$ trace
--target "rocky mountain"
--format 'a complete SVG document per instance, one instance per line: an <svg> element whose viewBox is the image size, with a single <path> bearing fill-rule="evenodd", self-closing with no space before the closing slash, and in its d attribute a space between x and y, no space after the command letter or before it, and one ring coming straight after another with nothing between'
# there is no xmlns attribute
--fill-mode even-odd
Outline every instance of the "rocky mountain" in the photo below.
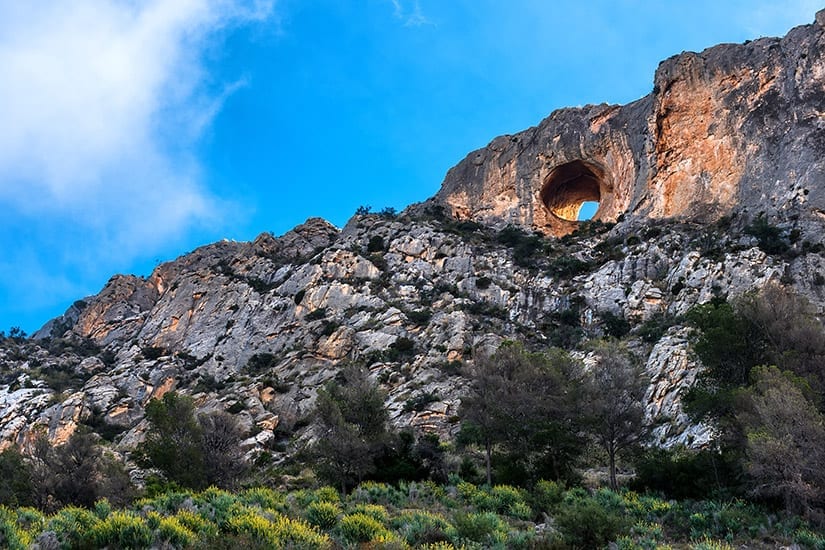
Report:
<svg viewBox="0 0 825 550"><path fill-rule="evenodd" d="M495 139L486 148L473 152L449 172L434 202L444 205L456 216L499 225L513 223L553 236L575 231L578 208L582 201L597 201L600 205L594 219L615 222L621 217L642 222L677 219L711 222L725 215L763 212L786 217L793 211L801 223L821 221L825 214L823 142L825 91L825 61L822 56L825 12L818 12L815 24L795 28L782 38L763 38L740 45L723 44L698 53L686 52L663 61L656 72L652 94L625 106L599 105L556 111L534 128Z"/></svg>
<svg viewBox="0 0 825 550"><path fill-rule="evenodd" d="M690 424L678 398L702 368L690 352L690 329L679 319L689 308L719 295L733 297L772 283L794 287L822 313L825 309L825 153L825 10L814 24L793 29L787 36L681 54L660 64L652 94L626 106L594 106L556 111L534 128L494 140L449 171L438 195L399 214L359 212L341 230L316 217L277 238L267 233L248 243L226 241L208 245L157 267L148 278L115 275L98 294L75 303L64 315L47 323L32 339L7 337L0 346L0 446L30 442L40 432L59 444L81 424L92 426L125 453L137 446L145 431L144 406L172 389L190 393L202 410L224 409L237 416L246 431L248 451L290 452L286 445L311 436L307 426L317 390L348 361L362 361L387 391L392 423L451 436L457 431L459 399L466 384L460 365L493 350L505 339L517 339L536 349L560 345L587 361L586 340L620 332L645 365L649 383L645 406L659 445L704 445L713 437L713 427ZM600 202L593 222L574 221L584 201Z"/></svg>

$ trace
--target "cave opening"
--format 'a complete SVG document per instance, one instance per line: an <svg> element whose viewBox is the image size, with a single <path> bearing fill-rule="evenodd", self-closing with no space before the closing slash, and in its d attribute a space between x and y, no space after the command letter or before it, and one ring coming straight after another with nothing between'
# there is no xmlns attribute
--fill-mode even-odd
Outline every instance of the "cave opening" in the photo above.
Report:
<svg viewBox="0 0 825 550"><path fill-rule="evenodd" d="M575 222L598 218L603 193L611 188L607 183L604 171L595 165L582 160L576 160L558 166L551 171L544 184L540 193L541 200L550 213L563 220Z"/></svg>
<svg viewBox="0 0 825 550"><path fill-rule="evenodd" d="M581 206L577 217L577 221L586 221L592 219L597 211L599 206L599 202L595 201L584 201Z"/></svg>

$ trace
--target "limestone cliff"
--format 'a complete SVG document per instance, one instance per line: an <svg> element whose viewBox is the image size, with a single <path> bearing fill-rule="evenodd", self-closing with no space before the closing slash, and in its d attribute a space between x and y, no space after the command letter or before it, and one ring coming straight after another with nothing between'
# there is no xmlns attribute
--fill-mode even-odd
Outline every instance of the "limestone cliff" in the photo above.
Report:
<svg viewBox="0 0 825 550"><path fill-rule="evenodd" d="M519 339L536 350L558 344L587 360L586 340L604 335L609 320L624 319L633 328L626 337L631 350L645 363L649 386L645 404L661 445L704 445L713 436L710 427L692 425L682 411L679 393L693 382L701 367L690 352L690 331L679 318L691 307L719 295L735 296L772 282L791 286L825 311L825 265L822 242L825 231L825 120L819 109L825 104L824 12L813 25L793 29L785 38L714 47L700 54L686 53L663 62L656 74L654 93L628 106L595 106L557 111L535 128L495 140L451 169L437 196L398 215L357 215L341 230L316 217L278 238L266 233L249 243L219 241L157 267L149 277L114 276L98 295L79 301L30 340L8 338L0 344L0 446L29 442L40 431L61 443L82 423L106 433L116 448L128 454L143 438L145 404L173 389L194 395L201 410L225 409L236 415L247 433L250 453L297 443L312 435L306 427L318 388L347 361L365 362L387 393L393 423L448 435L456 433L459 399L466 384L457 365L496 348L503 339ZM582 201L599 201L596 222L575 222ZM770 228L771 246L753 226ZM540 231L545 237L523 232L507 224Z"/></svg>
<svg viewBox="0 0 825 550"><path fill-rule="evenodd" d="M433 202L446 206L457 217L500 225L515 224L551 235L564 235L576 229L578 209L585 200L600 203L595 218L602 221L669 219L709 222L734 213L755 215L763 211L769 216L792 211L804 220L825 215L825 13L821 11L813 24L792 29L784 38L764 38L739 45L718 45L699 53L685 52L661 63L655 75L652 94L626 106L599 105L556 111L534 128L493 140L486 148L473 152L449 172Z"/></svg>

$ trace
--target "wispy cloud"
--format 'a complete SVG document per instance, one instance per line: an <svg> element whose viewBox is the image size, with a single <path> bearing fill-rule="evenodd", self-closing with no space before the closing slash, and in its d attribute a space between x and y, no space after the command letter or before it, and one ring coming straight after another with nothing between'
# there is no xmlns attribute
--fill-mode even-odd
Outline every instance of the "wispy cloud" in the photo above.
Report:
<svg viewBox="0 0 825 550"><path fill-rule="evenodd" d="M15 0L0 0L0 83L0 203L21 213L66 216L80 224L106 228L129 244L151 234L156 237L179 231L194 219L213 214L214 202L199 181L196 163L186 157L187 145L192 145L217 112L224 98L238 86L232 83L216 94L206 91L202 54L209 38L225 27L267 17L273 10L272 2L247 2L223 0L127 1L19 2ZM171 133L175 141L174 154L167 151Z"/></svg>
<svg viewBox="0 0 825 550"><path fill-rule="evenodd" d="M109 260L150 253L159 243L178 237L195 223L205 223L220 217L220 203L203 184L193 148L229 96L246 82L214 83L207 73L206 52L214 52L215 39L234 26L273 19L274 0L110 0L36 1L0 0L0 185L0 207L5 212L0 223L0 241L7 247L12 238L43 230L30 228L47 219L51 230L82 237L84 247ZM24 265L58 263L38 256L37 246L44 250L50 247L21 238L5 258L19 257Z"/></svg>
<svg viewBox="0 0 825 550"><path fill-rule="evenodd" d="M394 8L394 16L403 22L404 26L410 27L435 24L431 20L424 15L421 8L419 0L406 1L402 0L391 0Z"/></svg>

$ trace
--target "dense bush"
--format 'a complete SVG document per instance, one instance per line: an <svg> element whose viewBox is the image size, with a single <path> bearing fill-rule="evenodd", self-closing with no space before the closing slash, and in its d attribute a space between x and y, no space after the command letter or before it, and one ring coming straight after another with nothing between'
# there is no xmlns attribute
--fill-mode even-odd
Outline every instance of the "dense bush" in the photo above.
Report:
<svg viewBox="0 0 825 550"><path fill-rule="evenodd" d="M390 533L384 526L381 521L370 515L356 512L356 513L346 515L340 520L339 529L342 539L350 543L368 542L380 536L386 536Z"/></svg>
<svg viewBox="0 0 825 550"><path fill-rule="evenodd" d="M550 261L549 268L550 274L560 278L570 278L588 271L591 269L591 264L587 262L570 255L561 255Z"/></svg>
<svg viewBox="0 0 825 550"><path fill-rule="evenodd" d="M741 490L742 471L737 462L738 457L732 453L713 450L664 449L649 448L635 459L636 478L631 482L631 487L637 490L661 493L671 498L690 499L729 497L739 494Z"/></svg>
<svg viewBox="0 0 825 550"><path fill-rule="evenodd" d="M260 487L235 494L213 488L199 493L172 492L141 500L128 509L113 509L107 502L99 502L91 509L68 507L47 516L25 507L17 510L0 507L0 546L22 550L40 538L53 540L50 547L81 548L311 548L346 548L350 547L391 548L419 547L445 550L449 548L600 548L614 542L617 548L652 548L670 544L681 547L701 541L709 548L721 539L737 546L786 546L794 542L816 549L824 538L796 516L769 516L763 509L740 501L671 501L632 492L588 491L578 488L564 491L559 485L543 481L527 491L506 486L480 487L462 482L444 488L428 482L392 485L371 482L362 484L346 497L329 487L286 494ZM535 516L511 513L529 500L537 505ZM555 530L537 529L537 522L554 524Z"/></svg>
<svg viewBox="0 0 825 550"><path fill-rule="evenodd" d="M544 252L545 242L543 238L537 235L530 235L520 228L515 226L508 226L500 231L496 237L496 241L511 248L513 252L513 259L515 264L524 267L533 267L538 256Z"/></svg>
<svg viewBox="0 0 825 550"><path fill-rule="evenodd" d="M565 542L573 548L600 548L606 546L608 542L628 533L630 526L626 517L621 510L614 510L602 505L592 498L572 498L565 502L556 517L556 524L561 532Z"/></svg>
<svg viewBox="0 0 825 550"><path fill-rule="evenodd" d="M246 468L239 444L242 439L242 432L235 417L228 413L221 411L195 416L194 403L190 397L170 391L160 399L153 399L146 407L146 415L151 425L139 459L146 465L160 470L168 480L186 487L199 489L212 485L231 488Z"/></svg>
<svg viewBox="0 0 825 550"><path fill-rule="evenodd" d="M788 251L790 246L782 236L782 230L770 223L764 215L760 215L744 228L745 233L753 236L758 240L759 248L768 254L782 254Z"/></svg>
<svg viewBox="0 0 825 550"><path fill-rule="evenodd" d="M0 485L0 505L13 506L11 507L33 505L35 487L33 486L31 466L16 447L12 446L0 453L0 477L3 481Z"/></svg>
<svg viewBox="0 0 825 550"><path fill-rule="evenodd" d="M324 530L329 530L337 523L338 517L341 512L341 508L337 503L321 501L309 504L306 511L306 519L312 525Z"/></svg>

